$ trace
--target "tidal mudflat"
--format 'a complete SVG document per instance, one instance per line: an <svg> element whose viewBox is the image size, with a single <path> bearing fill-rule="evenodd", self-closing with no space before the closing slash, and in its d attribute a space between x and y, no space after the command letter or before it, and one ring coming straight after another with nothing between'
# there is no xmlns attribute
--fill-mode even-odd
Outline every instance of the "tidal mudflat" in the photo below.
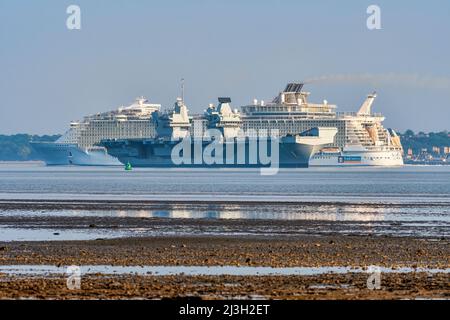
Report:
<svg viewBox="0 0 450 320"><path fill-rule="evenodd" d="M124 238L81 241L56 241L6 242L0 243L0 263L4 269L0 271L1 298L126 298L199 297L205 299L232 298L240 297L313 299L398 298L433 298L446 299L450 298L449 272L450 264L449 239L379 236L355 236L335 234L326 236L303 235L293 236L234 236L230 235L198 236L165 236L149 238ZM81 286L79 290L69 290L66 285L67 275L63 270L70 265L81 266ZM373 266L381 267L381 285L379 290L369 290L366 283ZM196 272L189 272L189 266L200 266ZM36 266L41 266L41 272L36 272ZM11 266L23 266L14 270Z"/></svg>
<svg viewBox="0 0 450 320"><path fill-rule="evenodd" d="M275 178L261 177L251 172L189 172L142 170L125 173L116 169L26 167L12 170L0 170L0 298L72 299L123 298L127 299L193 297L205 299L237 298L282 299L448 299L450 295L450 172L446 169L411 168L374 170L305 170L282 173ZM71 290L67 287L67 266L80 266L80 289ZM372 287L367 283L374 275L379 277L379 286Z"/></svg>

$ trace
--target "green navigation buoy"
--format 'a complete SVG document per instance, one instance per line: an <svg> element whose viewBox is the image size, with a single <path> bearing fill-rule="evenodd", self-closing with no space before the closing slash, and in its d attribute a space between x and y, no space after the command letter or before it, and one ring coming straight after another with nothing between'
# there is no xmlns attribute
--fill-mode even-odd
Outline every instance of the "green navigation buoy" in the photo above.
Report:
<svg viewBox="0 0 450 320"><path fill-rule="evenodd" d="M127 171L131 171L132 170L132 166L131 166L130 162L127 162L125 166L125 170Z"/></svg>

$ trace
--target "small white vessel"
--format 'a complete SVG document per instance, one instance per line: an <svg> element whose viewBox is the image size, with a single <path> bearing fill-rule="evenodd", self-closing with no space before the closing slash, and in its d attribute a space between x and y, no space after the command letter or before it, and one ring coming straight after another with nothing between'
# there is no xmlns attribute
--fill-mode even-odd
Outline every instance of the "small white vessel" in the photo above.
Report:
<svg viewBox="0 0 450 320"><path fill-rule="evenodd" d="M352 147L347 147L342 151L335 152L321 151L311 157L309 165L312 166L402 166L404 163L400 152L386 150L378 151L372 151L357 149L352 150Z"/></svg>

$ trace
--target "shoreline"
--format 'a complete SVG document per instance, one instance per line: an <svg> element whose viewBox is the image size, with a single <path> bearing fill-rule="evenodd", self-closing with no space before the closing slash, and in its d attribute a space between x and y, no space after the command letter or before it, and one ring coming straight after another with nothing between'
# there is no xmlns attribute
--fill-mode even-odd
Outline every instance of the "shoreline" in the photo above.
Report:
<svg viewBox="0 0 450 320"><path fill-rule="evenodd" d="M232 214L229 218L207 217L188 217L186 211L177 208L181 215L174 217L158 217L139 210L128 213L119 211L110 215L102 211L97 212L87 211L85 215L80 211L62 213L56 210L52 211L53 215L48 212L37 211L30 214L14 215L12 210L4 215L0 215L0 242L11 243L18 241L47 241L51 243L69 241L92 241L96 239L113 240L122 240L125 244L127 238L138 241L150 238L154 239L191 238L196 239L209 237L214 240L237 238L244 242L255 238L288 241L307 239L321 237L363 237L373 239L382 242L389 238L402 239L402 243L409 239L421 239L425 241L445 241L450 244L449 225L443 222L424 223L416 222L413 230L407 221L377 219L370 216L370 219L348 220L342 219L333 214L315 219L307 217L302 219L276 219L240 217ZM201 209L208 213L211 208Z"/></svg>
<svg viewBox="0 0 450 320"><path fill-rule="evenodd" d="M198 235L186 237L125 238L106 240L74 241L0 242L0 265L51 265L60 266L77 265L152 266L233 266L312 267L335 266L362 267L377 266L398 269L404 267L450 269L449 239L443 240L416 238L377 237L336 235L332 236L319 236L273 237L257 236L243 237ZM312 275L192 275L178 274L174 275L102 274L87 274L82 276L80 290L67 290L65 275L25 276L0 274L0 298L77 299L123 299L196 297L203 299L235 298L286 299L382 299L427 298L450 299L449 274L440 272L431 274L417 270L417 272L381 273L381 290L367 290L368 274L349 272L340 274L332 273Z"/></svg>
<svg viewBox="0 0 450 320"><path fill-rule="evenodd" d="M368 206L374 208L395 207L399 208L404 207L431 207L450 206L450 200L443 202L419 202L405 203L401 202L393 203L380 202L344 201L322 201L322 198L315 201L311 201L300 199L297 201L282 201L275 199L271 201L263 200L233 200L213 199L197 200L173 199L167 200L145 199L120 199L116 200L96 199L24 199L20 198L14 199L4 199L0 198L0 210L15 209L32 209L37 210L41 209L56 210L60 209L109 210L122 209L135 210L151 208L157 206L164 208L170 208L171 205L191 206L196 205L200 206L219 205L230 205L248 207L257 205L262 206L268 205L277 207L280 203L284 206L320 206L324 205L331 206ZM138 194L134 196L146 196ZM364 195L364 199L369 198ZM346 198L343 195L339 197ZM430 199L435 199L431 196Z"/></svg>

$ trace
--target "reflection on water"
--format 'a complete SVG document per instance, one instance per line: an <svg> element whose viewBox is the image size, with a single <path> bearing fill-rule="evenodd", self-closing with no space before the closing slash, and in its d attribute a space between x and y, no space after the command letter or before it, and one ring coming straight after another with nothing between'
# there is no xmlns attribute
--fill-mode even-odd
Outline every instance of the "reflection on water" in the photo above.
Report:
<svg viewBox="0 0 450 320"><path fill-rule="evenodd" d="M174 206L169 210L138 210L134 211L126 210L120 210L109 213L118 217L163 218L195 219L241 219L284 220L312 220L335 221L380 221L384 220L384 212L385 208L377 208L375 213L373 208L361 206L355 206L346 209L340 206L302 207L304 206L283 207L283 205L276 207L269 206L269 208L254 208L244 207L237 205L215 205L213 209L203 209L195 208L195 210L181 209Z"/></svg>
<svg viewBox="0 0 450 320"><path fill-rule="evenodd" d="M24 210L0 210L0 241L90 240L100 238L141 237L180 235L270 235L329 234L338 233L342 234L447 237L450 232L450 206L442 206L362 205L302 204L255 204L145 204L146 209L112 210L62 210L58 209ZM92 218L98 219L100 226L88 227ZM273 220L284 221L297 221L293 224L275 224ZM218 223L218 220L228 220L229 223ZM202 219L203 223L197 223L195 219ZM210 223L205 224L205 220L211 220ZM249 221L243 223L239 220Z"/></svg>
<svg viewBox="0 0 450 320"><path fill-rule="evenodd" d="M402 209L396 210L389 209L385 207L355 206L346 206L326 205L318 206L296 205L256 205L235 205L231 204L199 205L164 205L165 209L154 208L136 210L132 209L128 210L0 210L0 217L15 216L42 217L49 216L53 217L57 216L66 217L109 217L154 218L193 219L228 219L273 220L295 220L340 221L384 221L387 212L389 219L399 219L406 216L412 216ZM414 215L420 214L420 212L415 212Z"/></svg>
<svg viewBox="0 0 450 320"><path fill-rule="evenodd" d="M296 204L256 204L186 204L182 205L176 204L145 204L146 209L96 210L78 209L80 210L56 209L29 210L16 209L0 210L0 217L22 217L54 217L58 216L65 217L109 217L154 218L193 219L236 219L265 220L300 220L323 221L359 221L363 222L378 221L445 221L450 222L450 206L411 206L373 205L369 204L363 205L336 205L332 204L320 205Z"/></svg>
<svg viewBox="0 0 450 320"><path fill-rule="evenodd" d="M0 217L15 216L36 216L43 217L47 216L76 217L117 217L150 218L199 219L238 219L289 220L338 221L431 221L450 221L450 205L437 206L433 205L410 206L396 205L362 204L358 205L326 204L319 205L313 204L261 204L255 203L253 204L145 204L146 209L96 210L78 209L80 210L56 209L29 210L16 209L0 210Z"/></svg>

